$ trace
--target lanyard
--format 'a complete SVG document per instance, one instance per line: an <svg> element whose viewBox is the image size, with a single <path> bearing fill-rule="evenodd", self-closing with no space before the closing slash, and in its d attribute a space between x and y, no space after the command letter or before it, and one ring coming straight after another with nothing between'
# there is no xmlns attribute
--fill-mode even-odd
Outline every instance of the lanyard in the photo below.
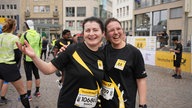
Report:
<svg viewBox="0 0 192 108"><path fill-rule="evenodd" d="M89 68L84 62L76 51L75 51L72 56L73 56L74 59L80 64L93 76L95 75L93 73ZM98 95L100 91L100 88L98 82L96 80L98 91Z"/></svg>
<svg viewBox="0 0 192 108"><path fill-rule="evenodd" d="M116 84L111 77L109 77L111 81L114 86L118 96L119 102L119 108L125 108L123 96L119 88Z"/></svg>

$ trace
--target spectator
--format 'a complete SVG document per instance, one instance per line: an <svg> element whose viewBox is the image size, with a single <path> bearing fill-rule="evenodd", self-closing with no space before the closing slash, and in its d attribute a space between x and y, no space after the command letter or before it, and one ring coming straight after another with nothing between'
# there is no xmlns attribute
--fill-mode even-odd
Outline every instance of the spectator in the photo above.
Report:
<svg viewBox="0 0 192 108"><path fill-rule="evenodd" d="M176 47L174 48L176 49L170 49L170 52L174 52L175 53L173 57L173 64L175 68L175 74L172 75L172 77L174 77L176 79L182 79L181 72L181 68L180 68L182 56L182 44L178 41L178 37L173 37L172 40Z"/></svg>
<svg viewBox="0 0 192 108"><path fill-rule="evenodd" d="M42 59L43 54L44 56L44 62L46 59L47 49L48 41L45 36L43 36L42 41L42 47L41 54L40 58Z"/></svg>
<svg viewBox="0 0 192 108"><path fill-rule="evenodd" d="M39 74L38 69L35 65L31 58L29 56L25 55L24 56L24 66L27 82L27 93L29 97L28 97L31 102L32 98L31 94L32 84L32 71L35 77L35 81L36 91L34 92L34 96L39 97L40 97L40 91L39 93L40 83L40 78ZM31 45L38 57L40 57L41 49L42 45L41 38L40 34L35 31L34 28L34 24L32 20L27 20L25 23L27 30L25 33L23 33L20 39L21 42L24 46L24 40L29 41L27 42Z"/></svg>
<svg viewBox="0 0 192 108"><path fill-rule="evenodd" d="M2 29L3 33L1 34L0 35L1 44L0 51L1 51L0 56L0 83L1 85L3 80L6 81L11 82L11 84L15 87L17 91L20 95L20 98L22 103L25 108L30 108L30 106L26 91L25 90L23 82L21 78L21 76L18 66L17 68L17 64L21 58L21 54L18 48L15 43L18 42L19 42L19 38L17 36L13 35L14 30L15 32L16 26L16 21L12 19L6 19L5 24Z"/></svg>

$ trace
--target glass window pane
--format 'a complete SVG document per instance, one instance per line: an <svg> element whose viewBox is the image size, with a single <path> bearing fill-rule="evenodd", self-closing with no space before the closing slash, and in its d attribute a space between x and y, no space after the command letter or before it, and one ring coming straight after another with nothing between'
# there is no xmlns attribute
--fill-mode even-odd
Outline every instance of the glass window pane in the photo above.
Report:
<svg viewBox="0 0 192 108"><path fill-rule="evenodd" d="M170 18L181 18L182 16L182 8L181 7L179 8L174 8L170 10Z"/></svg>
<svg viewBox="0 0 192 108"><path fill-rule="evenodd" d="M38 7L40 8L40 12L45 12L45 7L43 6Z"/></svg>
<svg viewBox="0 0 192 108"><path fill-rule="evenodd" d="M168 16L167 15L167 10L162 10L160 15L162 16L160 17L162 21L163 20L167 20Z"/></svg>
<svg viewBox="0 0 192 108"><path fill-rule="evenodd" d="M45 6L46 10L46 12L50 12L50 6Z"/></svg>
<svg viewBox="0 0 192 108"><path fill-rule="evenodd" d="M69 17L74 17L75 15L75 8L73 7L66 7L66 16Z"/></svg>
<svg viewBox="0 0 192 108"><path fill-rule="evenodd" d="M34 11L35 13L39 12L38 9L39 11L39 7L38 6L34 6Z"/></svg>
<svg viewBox="0 0 192 108"><path fill-rule="evenodd" d="M94 16L98 17L99 16L98 12L98 8L96 7L94 7Z"/></svg>
<svg viewBox="0 0 192 108"><path fill-rule="evenodd" d="M161 3L161 0L154 0L154 5L157 5Z"/></svg>
<svg viewBox="0 0 192 108"><path fill-rule="evenodd" d="M153 13L153 25L157 25L160 20L160 12L158 11L154 12Z"/></svg>
<svg viewBox="0 0 192 108"><path fill-rule="evenodd" d="M81 20L77 20L77 30L82 30L82 25L83 21Z"/></svg>
<svg viewBox="0 0 192 108"><path fill-rule="evenodd" d="M86 16L86 7L77 7L77 16L84 17Z"/></svg>
<svg viewBox="0 0 192 108"><path fill-rule="evenodd" d="M73 20L66 20L66 24L65 22L66 25L65 25L67 29L74 30L75 28L75 21Z"/></svg>

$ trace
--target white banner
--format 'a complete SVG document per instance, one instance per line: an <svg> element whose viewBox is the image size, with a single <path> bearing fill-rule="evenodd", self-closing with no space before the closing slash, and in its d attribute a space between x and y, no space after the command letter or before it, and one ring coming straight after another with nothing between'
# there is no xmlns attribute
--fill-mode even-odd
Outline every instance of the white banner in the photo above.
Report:
<svg viewBox="0 0 192 108"><path fill-rule="evenodd" d="M127 37L127 43L131 44L136 47L143 50L154 51L156 51L156 36L147 36L149 37L143 36L130 36L132 37L128 36Z"/></svg>
<svg viewBox="0 0 192 108"><path fill-rule="evenodd" d="M143 56L143 57L145 64L151 65L155 65L155 59L156 51L150 51L144 50L140 50Z"/></svg>

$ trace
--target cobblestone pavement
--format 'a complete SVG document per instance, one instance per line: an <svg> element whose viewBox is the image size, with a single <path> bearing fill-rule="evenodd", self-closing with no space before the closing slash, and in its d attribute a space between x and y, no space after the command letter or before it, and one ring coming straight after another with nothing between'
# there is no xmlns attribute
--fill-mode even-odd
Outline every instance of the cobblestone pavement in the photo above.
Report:
<svg viewBox="0 0 192 108"><path fill-rule="evenodd" d="M192 108L192 77L190 73L182 73L182 79L174 79L171 75L174 73L171 73L170 69L163 68L155 66L147 65L146 66L146 70L148 74L147 83L148 89L147 87L148 92L147 94L148 108ZM29 103L31 104L31 108L56 108L57 100L59 92L60 89L58 87L55 80L59 78L54 74L50 75L46 75L40 74L41 78L41 88L40 86L41 97L39 98L34 97L32 98L33 100ZM5 96L10 100L7 104L1 105L0 104L0 108L23 108L22 104L18 100L18 94L11 84L9 86L8 94ZM21 72L23 77L23 81L25 81L25 76L24 71L22 66L21 68ZM33 93L35 89L35 85L33 83L33 88L32 93Z"/></svg>

